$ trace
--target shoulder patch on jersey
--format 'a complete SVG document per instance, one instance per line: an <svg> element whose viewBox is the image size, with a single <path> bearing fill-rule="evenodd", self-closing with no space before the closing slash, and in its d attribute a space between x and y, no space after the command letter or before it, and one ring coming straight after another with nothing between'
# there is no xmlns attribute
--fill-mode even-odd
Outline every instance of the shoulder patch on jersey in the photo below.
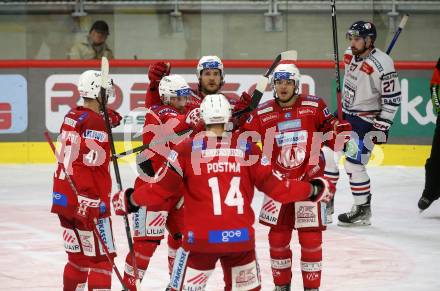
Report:
<svg viewBox="0 0 440 291"><path fill-rule="evenodd" d="M273 111L273 107L271 105L270 107L264 108L260 110L257 111L257 115L260 115L271 112Z"/></svg>
<svg viewBox="0 0 440 291"><path fill-rule="evenodd" d="M64 124L65 124L74 128L76 127L77 121L73 119L66 116L64 120Z"/></svg>
<svg viewBox="0 0 440 291"><path fill-rule="evenodd" d="M366 74L370 75L372 74L374 70L368 63L364 62L363 62L361 67L360 70L361 71L365 72Z"/></svg>
<svg viewBox="0 0 440 291"><path fill-rule="evenodd" d="M328 108L329 107L325 107L323 110L324 116L325 117L327 118L331 114Z"/></svg>
<svg viewBox="0 0 440 291"><path fill-rule="evenodd" d="M88 117L88 112L84 112L84 114L83 112L77 120L80 122L81 122L86 118Z"/></svg>
<svg viewBox="0 0 440 291"><path fill-rule="evenodd" d="M351 61L353 57L353 55L348 54L344 54L344 63L346 64L350 64Z"/></svg>
<svg viewBox="0 0 440 291"><path fill-rule="evenodd" d="M384 81L392 79L398 78L398 74L395 72L391 72L387 74L384 74L381 78L382 81Z"/></svg>
<svg viewBox="0 0 440 291"><path fill-rule="evenodd" d="M302 100L301 105L308 106L317 107L320 105L316 102L310 101L303 101Z"/></svg>
<svg viewBox="0 0 440 291"><path fill-rule="evenodd" d="M91 139L96 140L100 142L104 142L107 138L107 133L103 132L104 131L99 131L88 129L83 133L83 138L87 139Z"/></svg>
<svg viewBox="0 0 440 291"><path fill-rule="evenodd" d="M369 60L373 63L379 72L382 72L384 70L383 67L377 58L371 54L366 58Z"/></svg>

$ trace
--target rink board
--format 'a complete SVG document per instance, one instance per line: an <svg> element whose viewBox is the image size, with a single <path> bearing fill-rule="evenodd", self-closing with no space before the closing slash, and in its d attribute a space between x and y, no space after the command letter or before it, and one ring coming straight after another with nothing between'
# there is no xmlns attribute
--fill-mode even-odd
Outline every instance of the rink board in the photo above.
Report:
<svg viewBox="0 0 440 291"><path fill-rule="evenodd" d="M385 145L375 146L369 165L380 166L424 166L426 159L429 157L431 146L425 145L405 145L387 144ZM0 157L0 164L23 163L54 163L55 159L47 142L0 142L0 152L3 153ZM133 142L129 144L122 142L116 142L116 152L119 153L140 145L140 142ZM134 161L134 154L119 160L122 162Z"/></svg>

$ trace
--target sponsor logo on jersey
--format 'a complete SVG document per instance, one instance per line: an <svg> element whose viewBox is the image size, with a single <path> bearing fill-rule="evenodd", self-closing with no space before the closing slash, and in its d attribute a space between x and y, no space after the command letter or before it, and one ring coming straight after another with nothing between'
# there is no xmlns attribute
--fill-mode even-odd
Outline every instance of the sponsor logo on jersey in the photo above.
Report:
<svg viewBox="0 0 440 291"><path fill-rule="evenodd" d="M290 169L298 167L303 163L306 157L306 150L301 147L296 146L294 147L283 147L277 158L277 163L286 169Z"/></svg>
<svg viewBox="0 0 440 291"><path fill-rule="evenodd" d="M295 203L295 227L297 228L314 227L318 227L319 225L318 211L319 211L317 203L308 201L301 201L303 202L299 202Z"/></svg>
<svg viewBox="0 0 440 291"><path fill-rule="evenodd" d="M300 143L304 143L307 141L308 133L307 131L303 130L299 131L291 132L285 132L277 134L275 138L276 140L277 145L280 147L287 145L292 145Z"/></svg>
<svg viewBox="0 0 440 291"><path fill-rule="evenodd" d="M301 105L307 106L318 107L318 103L317 102L309 101L303 101L302 100Z"/></svg>
<svg viewBox="0 0 440 291"><path fill-rule="evenodd" d="M92 231L87 231L77 230L79 235L79 237L84 255L87 256L95 256L95 243L93 233Z"/></svg>
<svg viewBox="0 0 440 291"><path fill-rule="evenodd" d="M284 115L285 119L290 119L292 117L292 113L290 112L285 113L285 117Z"/></svg>
<svg viewBox="0 0 440 291"><path fill-rule="evenodd" d="M106 140L107 136L107 135L105 132L93 130L88 129L83 133L83 137L86 139L89 139L96 140L100 142L104 142Z"/></svg>
<svg viewBox="0 0 440 291"><path fill-rule="evenodd" d="M172 150L171 150L168 155L167 160L171 162L175 162L178 156L178 153L176 151Z"/></svg>
<svg viewBox="0 0 440 291"><path fill-rule="evenodd" d="M244 242L249 240L249 233L247 228L240 228L242 229L220 230L213 230L209 231L208 235L208 239L209 243L225 243L240 242Z"/></svg>
<svg viewBox="0 0 440 291"><path fill-rule="evenodd" d="M279 114L274 112L274 113L269 114L261 117L260 118L262 122L262 123L266 123L272 120L277 119L279 115L277 115Z"/></svg>
<svg viewBox="0 0 440 291"><path fill-rule="evenodd" d="M64 228L63 235L64 247L67 252L75 253L79 253L81 250L80 251L80 246L76 235L73 229L70 229Z"/></svg>
<svg viewBox="0 0 440 291"><path fill-rule="evenodd" d="M330 114L330 112L328 108L329 107L325 107L323 111L324 115L324 117L326 117L327 118Z"/></svg>
<svg viewBox="0 0 440 291"><path fill-rule="evenodd" d="M316 113L316 109L312 108L300 108L298 109L298 113L300 116L307 115L315 115Z"/></svg>
<svg viewBox="0 0 440 291"><path fill-rule="evenodd" d="M75 127L77 123L77 121L75 121L75 120L68 117L65 117L64 122L64 124L68 125L72 127Z"/></svg>
<svg viewBox="0 0 440 291"><path fill-rule="evenodd" d="M260 115L273 111L273 107L271 106L266 108L265 108L257 111L257 115Z"/></svg>
<svg viewBox="0 0 440 291"><path fill-rule="evenodd" d="M395 72L391 72L387 74L384 74L381 78L382 81L385 81L393 79L397 79L398 77L397 73Z"/></svg>
<svg viewBox="0 0 440 291"><path fill-rule="evenodd" d="M310 95L306 95L308 96L305 96L305 98L310 100L319 101L320 99L320 97Z"/></svg>
<svg viewBox="0 0 440 291"><path fill-rule="evenodd" d="M225 148L224 149L220 148L221 149L210 149L202 150L202 157L204 158L219 157L223 156L228 157L238 157L242 158L244 157L244 153L241 149L237 149Z"/></svg>
<svg viewBox="0 0 440 291"><path fill-rule="evenodd" d="M377 60L371 53L368 57L369 61L370 59L374 65L375 65L379 72L382 72L384 70L382 66L379 61L380 60ZM373 53L375 52L374 50Z"/></svg>
<svg viewBox="0 0 440 291"><path fill-rule="evenodd" d="M362 67L361 65L360 71L362 71L369 75L371 75L374 71L374 70L370 65L365 62L363 62Z"/></svg>
<svg viewBox="0 0 440 291"><path fill-rule="evenodd" d="M57 192L53 192L52 196L53 200L53 204L58 205L63 207L67 207L67 196L64 194Z"/></svg>
<svg viewBox="0 0 440 291"><path fill-rule="evenodd" d="M288 130L301 128L301 119L293 119L295 120L291 120L278 123L277 126L279 131L284 131Z"/></svg>
<svg viewBox="0 0 440 291"><path fill-rule="evenodd" d="M344 63L346 64L350 64L351 60L352 60L353 56L349 54L344 54Z"/></svg>

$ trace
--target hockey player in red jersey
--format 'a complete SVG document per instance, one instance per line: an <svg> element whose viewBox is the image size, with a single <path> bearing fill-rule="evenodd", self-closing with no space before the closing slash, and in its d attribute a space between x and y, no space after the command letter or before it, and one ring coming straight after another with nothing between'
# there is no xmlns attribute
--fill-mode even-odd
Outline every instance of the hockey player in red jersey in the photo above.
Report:
<svg viewBox="0 0 440 291"><path fill-rule="evenodd" d="M231 106L222 94L206 95L201 105L201 116L208 130L177 145L168 155L168 163L158 170L158 174L165 173L156 183L150 183L134 191L130 188L124 193L120 192L113 197L113 203L116 214L125 214L140 205L147 205L147 209L160 205L178 189L183 185L188 190L184 192L185 206L185 216L183 248L179 249L174 266L171 284L172 290L205 290L206 284L219 259L222 266L225 285L224 290L260 290L260 277L258 264L256 260L253 223L254 215L251 205L255 186L259 189L283 202L306 200L330 200L333 192L328 182L321 178L311 179L310 183L301 181L283 180L279 173L273 172L268 159L261 155L261 151L249 138L248 134L230 133L225 131L225 125L231 117Z"/></svg>
<svg viewBox="0 0 440 291"><path fill-rule="evenodd" d="M323 175L324 162L320 152L322 140L333 145L338 143L343 144L343 137L336 139L335 132L339 133L351 129L345 122L340 124L330 112L325 103L321 98L314 96L299 94L300 78L300 72L294 64L282 63L277 66L272 75L272 83L274 94L274 99L262 104L251 114L241 130L256 131L261 135L264 153L268 152L274 168L291 179L302 181L306 181ZM290 243L293 229L298 230L299 242L301 246L301 267L304 290L318 290L321 278L322 244L322 232L325 228L325 204L305 202L300 202L283 205L278 201L266 196L260 214L260 222L271 227L269 234L270 256L275 290L284 291L290 290L292 274L292 252L290 248ZM307 204L308 210L306 214L301 212ZM304 219L305 215L312 219Z"/></svg>
<svg viewBox="0 0 440 291"><path fill-rule="evenodd" d="M111 178L109 170L110 150L104 117L100 111L102 99L100 95L101 72L89 70L81 74L78 85L79 94L83 98L84 104L69 111L65 117L61 127L59 140L62 144L59 160L63 162L65 170L72 180L79 194L75 194L66 177L60 163L54 173L52 213L58 214L63 233L64 246L68 256L68 260L63 272L63 291L69 291L84 290L87 281L88 290L110 290L111 286L112 265L106 256L99 242L99 238L94 235L93 231L95 227L107 246L112 259L116 256L110 217L110 204ZM109 110L112 126L119 125L121 118L115 111Z"/></svg>
<svg viewBox="0 0 440 291"><path fill-rule="evenodd" d="M164 236L166 226L169 233L168 240L170 274L176 250L180 247L183 218L183 210L179 204L179 199L169 199L166 204L147 212L145 207L140 208L133 216L134 238L134 248L136 252L136 264L138 271L138 277L142 279L151 258ZM163 139L170 132L178 132L191 128L199 132L198 126L200 118L199 108L194 109L186 114L185 105L190 94L190 88L184 79L179 75L168 75L161 79L158 90L162 104L153 106L147 111L143 136L143 144L150 144ZM140 174L135 183L135 190L147 183L151 183L156 172L168 155L170 146L179 143L180 139L174 139L168 143L160 143L145 150L137 156L138 169ZM126 258L124 281L129 290L136 290L136 286L131 254L129 253Z"/></svg>
<svg viewBox="0 0 440 291"><path fill-rule="evenodd" d="M187 109L192 109L199 106L206 95L220 93L220 91L225 82L225 77L224 66L220 58L216 56L203 56L198 62L196 70L196 74L198 79L198 86L197 90L193 91L187 103ZM148 108L156 104L160 104L160 98L158 92L158 86L161 78L170 74L170 64L163 62L156 62L149 67L148 77L150 82L146 98L146 107ZM251 98L247 93L243 93L240 99L232 97L228 97L228 100L233 107L234 111L238 111L245 108L249 103Z"/></svg>

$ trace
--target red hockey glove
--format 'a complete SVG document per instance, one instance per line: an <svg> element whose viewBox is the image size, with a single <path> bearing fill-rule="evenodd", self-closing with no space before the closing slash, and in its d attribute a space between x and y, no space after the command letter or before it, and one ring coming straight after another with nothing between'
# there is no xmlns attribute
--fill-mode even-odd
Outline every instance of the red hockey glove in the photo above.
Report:
<svg viewBox="0 0 440 291"><path fill-rule="evenodd" d="M140 208L134 205L130 202L130 198L134 191L134 189L133 188L129 188L124 191L120 191L115 194L112 199L112 202L114 209L115 214L120 216L135 212Z"/></svg>
<svg viewBox="0 0 440 291"><path fill-rule="evenodd" d="M151 85L155 86L157 88L161 79L165 76L169 75L171 67L169 63L159 62L157 62L149 66L148 77L150 81Z"/></svg>
<svg viewBox="0 0 440 291"><path fill-rule="evenodd" d="M374 131L376 131L376 135L372 137L372 142L375 144L383 144L387 143L388 139L388 135L389 129L393 123L389 121L378 117L374 120L374 121L372 129Z"/></svg>
<svg viewBox="0 0 440 291"><path fill-rule="evenodd" d="M329 203L333 197L336 191L335 186L326 179L321 177L320 177L310 180L310 184L312 184L313 189L311 195L310 194L310 199L315 202L319 202L321 201L325 203Z"/></svg>
<svg viewBox="0 0 440 291"><path fill-rule="evenodd" d="M75 217L84 225L90 227L94 227L95 223L99 217L100 211L99 209L100 201L99 199L93 199L85 196L79 195L77 196L78 204L78 205L75 210Z"/></svg>
<svg viewBox="0 0 440 291"><path fill-rule="evenodd" d="M235 104L234 108L234 112L240 111L248 107L252 100L252 96L247 93L248 92L243 91L241 95L240 100Z"/></svg>
<svg viewBox="0 0 440 291"><path fill-rule="evenodd" d="M122 118L122 117L118 112L113 110L109 108L107 110L110 122L112 128L119 126L121 122Z"/></svg>

